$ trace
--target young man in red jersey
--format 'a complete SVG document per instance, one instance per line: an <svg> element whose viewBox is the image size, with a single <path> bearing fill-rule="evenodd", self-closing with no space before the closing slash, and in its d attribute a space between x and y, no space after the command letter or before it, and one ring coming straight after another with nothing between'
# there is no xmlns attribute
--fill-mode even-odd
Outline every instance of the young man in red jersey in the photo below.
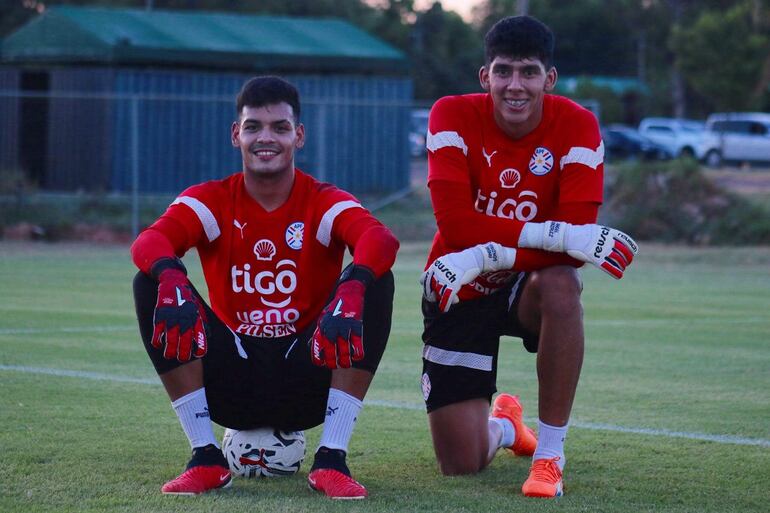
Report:
<svg viewBox="0 0 770 513"><path fill-rule="evenodd" d="M485 93L441 98L431 110L427 140L429 169L428 182L438 228L421 281L424 287L423 388L439 470L448 475L475 473L486 467L500 447L517 455L533 457L530 475L521 489L526 496L550 497L562 495L563 445L583 357L582 284L576 268L589 262L619 279L637 251L636 242L622 232L595 224L602 197L604 150L595 116L567 98L551 95L558 76L552 63L554 40L551 30L534 18L524 16L501 19L485 36L485 64L478 74ZM539 389L538 437L522 422L522 408L517 396L500 394L488 412L495 389L500 335L521 336L528 351L536 352Z"/></svg>
<svg viewBox="0 0 770 513"><path fill-rule="evenodd" d="M245 83L237 98L237 119L232 126L232 144L241 151L243 170L228 177L192 186L181 193L160 218L137 238L130 251L139 271L134 280L135 302L142 340L191 445L193 454L185 472L161 487L164 494L196 494L230 485L230 471L216 440L211 422L241 430L267 426L286 431L302 430L323 424L321 439L308 479L310 487L334 499L360 499L368 496L365 488L351 477L346 461L347 446L365 395L387 343L390 327L394 287L391 269L399 245L395 237L350 194L315 179L294 167L294 153L304 145L305 131L300 121L299 93L291 84L277 77L256 77ZM193 287L179 258L192 248L197 249L209 292L210 308ZM340 273L345 249L351 249L354 261Z"/></svg>

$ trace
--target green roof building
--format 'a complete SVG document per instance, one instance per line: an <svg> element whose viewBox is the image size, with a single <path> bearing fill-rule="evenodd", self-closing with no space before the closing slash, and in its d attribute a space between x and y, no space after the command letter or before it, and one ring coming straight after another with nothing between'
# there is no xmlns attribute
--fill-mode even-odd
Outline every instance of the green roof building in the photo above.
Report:
<svg viewBox="0 0 770 513"><path fill-rule="evenodd" d="M357 193L394 191L408 187L408 122L413 90L404 53L343 20L240 15L214 12L66 7L52 7L2 40L0 72L0 131L0 167L20 167L48 190L103 190L121 192L131 190L138 169L138 189L148 192L177 192L194 182L225 176L240 169L239 153L229 145L229 127L235 116L234 96L248 77L261 74L280 74L300 89L308 142L298 156L298 165L311 174Z"/></svg>

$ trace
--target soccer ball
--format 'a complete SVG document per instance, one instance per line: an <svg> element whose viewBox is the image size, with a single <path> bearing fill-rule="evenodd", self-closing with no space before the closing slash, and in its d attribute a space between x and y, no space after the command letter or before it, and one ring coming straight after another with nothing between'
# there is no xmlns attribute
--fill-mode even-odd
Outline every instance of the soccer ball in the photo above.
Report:
<svg viewBox="0 0 770 513"><path fill-rule="evenodd" d="M249 478L258 477L272 477L292 475L297 473L305 456L306 445L303 431L284 432L271 428L263 428L239 431L227 428L225 432L222 444L222 450L233 474Z"/></svg>

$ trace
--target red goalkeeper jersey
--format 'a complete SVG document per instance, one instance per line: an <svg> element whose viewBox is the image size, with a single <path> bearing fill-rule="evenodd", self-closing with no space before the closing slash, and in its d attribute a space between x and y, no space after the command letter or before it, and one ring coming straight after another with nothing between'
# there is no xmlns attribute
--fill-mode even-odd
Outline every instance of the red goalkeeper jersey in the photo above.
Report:
<svg viewBox="0 0 770 513"><path fill-rule="evenodd" d="M428 183L431 189L439 229L434 239L427 265L439 256L485 242L495 241L509 247L516 247L523 222L530 221L560 220L579 224L594 222L598 206L602 201L604 149L596 119L591 112L564 97L545 94L542 120L536 129L520 139L511 139L495 124L492 97L486 93L443 97L433 107L430 114L427 142L429 165ZM557 263L572 263L568 257L534 250L518 250L516 270L529 270ZM501 277L487 276L487 285L506 282L506 272Z"/></svg>
<svg viewBox="0 0 770 513"><path fill-rule="evenodd" d="M354 248L361 233L372 226L387 234L387 248L376 261L363 262L379 275L392 265L398 245L395 239L352 195L329 184L320 182L296 169L295 180L289 199L276 210L269 212L247 194L242 173L190 187L180 194L163 215L149 230L157 230L167 237L180 257L189 247L197 247L208 288L212 309L234 332L259 337L281 337L300 331L316 320L327 301L340 272L345 249Z"/></svg>

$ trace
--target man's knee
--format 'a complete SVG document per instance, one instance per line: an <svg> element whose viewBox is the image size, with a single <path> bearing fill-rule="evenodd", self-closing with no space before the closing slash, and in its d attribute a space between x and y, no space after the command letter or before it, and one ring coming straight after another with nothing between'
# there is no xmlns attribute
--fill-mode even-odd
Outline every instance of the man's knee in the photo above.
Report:
<svg viewBox="0 0 770 513"><path fill-rule="evenodd" d="M368 287L365 295L363 325L364 359L353 363L353 367L375 373L386 347L391 328L394 290L394 280L392 272L388 271Z"/></svg>
<svg viewBox="0 0 770 513"><path fill-rule="evenodd" d="M528 282L528 287L534 287L542 295L550 292L554 292L558 294L579 296L582 291L582 282L576 268L569 266L555 266L539 270L532 273Z"/></svg>
<svg viewBox="0 0 770 513"><path fill-rule="evenodd" d="M462 459L451 456L437 456L437 460L441 474L445 476L471 475L482 471L485 467L486 462L477 458Z"/></svg>
<svg viewBox="0 0 770 513"><path fill-rule="evenodd" d="M582 290L582 282L576 269L570 266L557 266L543 269L532 273L527 286L537 299L541 311L556 310L567 308L571 309L580 304L580 298Z"/></svg>

